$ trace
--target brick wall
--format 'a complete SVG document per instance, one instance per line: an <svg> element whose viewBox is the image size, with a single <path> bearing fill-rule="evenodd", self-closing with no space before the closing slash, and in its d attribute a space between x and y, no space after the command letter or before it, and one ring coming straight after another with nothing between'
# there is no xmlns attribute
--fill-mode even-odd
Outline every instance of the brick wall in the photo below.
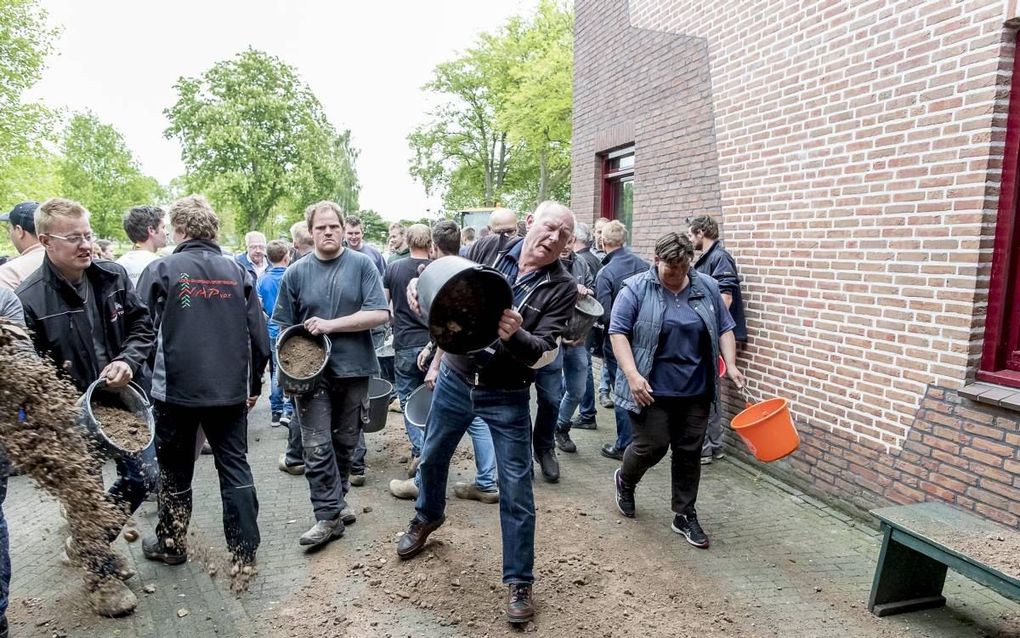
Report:
<svg viewBox="0 0 1020 638"><path fill-rule="evenodd" d="M1019 527L1015 493L1020 460L1017 414L984 409L958 397L955 391L971 379L980 351L1014 41L1007 1L883 0L850 3L839 0L755 0L739 4L693 0L577 0L573 208L584 219L600 211L597 155L610 142L636 145L634 244L647 255L656 236L693 212L719 215L725 241L743 271L750 338L743 365L761 391L791 397L803 441L801 451L770 469L864 508L883 503L946 499Z"/></svg>

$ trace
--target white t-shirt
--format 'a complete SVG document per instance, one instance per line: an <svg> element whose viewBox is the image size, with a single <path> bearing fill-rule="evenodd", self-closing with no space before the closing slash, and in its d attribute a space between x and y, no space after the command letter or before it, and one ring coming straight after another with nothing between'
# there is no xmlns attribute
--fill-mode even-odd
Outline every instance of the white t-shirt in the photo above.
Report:
<svg viewBox="0 0 1020 638"><path fill-rule="evenodd" d="M160 258L157 254L144 250L131 250L116 260L116 263L124 267L133 285L136 286L139 278L142 272L148 264Z"/></svg>

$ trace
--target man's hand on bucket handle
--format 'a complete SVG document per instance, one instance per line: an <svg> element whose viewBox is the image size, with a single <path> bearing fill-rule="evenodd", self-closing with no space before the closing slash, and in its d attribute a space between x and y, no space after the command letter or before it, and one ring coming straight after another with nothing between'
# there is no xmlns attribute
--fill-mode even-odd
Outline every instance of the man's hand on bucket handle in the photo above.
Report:
<svg viewBox="0 0 1020 638"><path fill-rule="evenodd" d="M100 372L100 377L105 379L107 386L114 389L126 386L133 379L133 374L127 363L117 360L110 363Z"/></svg>

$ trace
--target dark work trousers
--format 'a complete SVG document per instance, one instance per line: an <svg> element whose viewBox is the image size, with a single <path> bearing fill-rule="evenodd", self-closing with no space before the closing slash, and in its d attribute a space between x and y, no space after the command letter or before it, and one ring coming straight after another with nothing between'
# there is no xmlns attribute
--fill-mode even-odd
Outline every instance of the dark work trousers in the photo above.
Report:
<svg viewBox="0 0 1020 638"><path fill-rule="evenodd" d="M285 452L285 465L290 466L303 465L303 448L301 440L300 417L295 408L293 410L292 417L288 426L288 433L287 446ZM294 398L288 398L287 401L294 405Z"/></svg>
<svg viewBox="0 0 1020 638"><path fill-rule="evenodd" d="M672 398L659 396L652 405L645 408L638 414L631 413L633 440L625 451L620 477L627 485L636 486L647 470L656 465L664 456L668 449L672 451L671 475L672 491L672 512L683 515L694 508L699 488L701 470L700 457L708 423L711 401L706 397Z"/></svg>
<svg viewBox="0 0 1020 638"><path fill-rule="evenodd" d="M305 476L309 484L310 498L317 521L335 520L346 506L345 496L348 490L354 449L357 444L363 416L367 414L369 377L355 377L342 379L320 379L312 393L296 396L297 412L299 416L302 442L304 449Z"/></svg>
<svg viewBox="0 0 1020 638"><path fill-rule="evenodd" d="M237 560L252 561L261 542L257 521L258 503L252 473L247 460L247 409L245 404L200 408L178 406L156 401L154 410L156 421L156 452L162 474L158 501L159 521L155 531L159 540L172 539L178 548L184 548L192 510L192 481L194 472L196 431L201 426L212 449L219 480L222 504L224 533L228 548Z"/></svg>

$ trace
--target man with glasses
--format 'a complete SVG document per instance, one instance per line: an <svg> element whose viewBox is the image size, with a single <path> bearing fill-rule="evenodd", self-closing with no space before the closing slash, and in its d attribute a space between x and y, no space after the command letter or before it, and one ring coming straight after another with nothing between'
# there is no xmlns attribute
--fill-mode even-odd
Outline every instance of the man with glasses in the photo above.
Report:
<svg viewBox="0 0 1020 638"><path fill-rule="evenodd" d="M104 379L110 388L122 387L138 377L152 350L155 338L149 313L134 291L125 269L112 261L93 262L92 251L93 235L90 228L88 211L79 203L64 199L50 199L39 206L34 215L34 223L46 253L41 267L25 279L16 291L23 305L26 325L40 354L51 358L82 393L97 379ZM132 612L137 604L136 596L120 581L133 575L124 558L110 550L100 557L81 555L80 531L72 528L72 536L65 545L69 559L82 563L89 572L90 601L99 615L118 616ZM151 447L138 455L121 457L116 462L118 478L108 491L108 496L124 513L124 520L138 508L156 481ZM107 541L114 541L122 529L107 529Z"/></svg>

